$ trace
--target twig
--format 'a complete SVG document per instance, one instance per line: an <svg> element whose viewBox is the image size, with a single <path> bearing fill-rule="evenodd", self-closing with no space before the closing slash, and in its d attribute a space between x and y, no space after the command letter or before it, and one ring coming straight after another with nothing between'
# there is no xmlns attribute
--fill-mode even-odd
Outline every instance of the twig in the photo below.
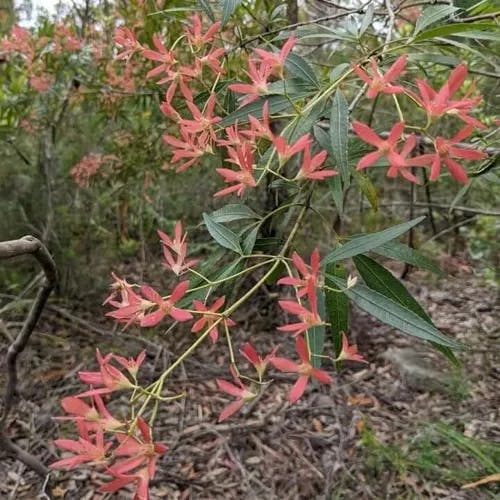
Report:
<svg viewBox="0 0 500 500"><path fill-rule="evenodd" d="M9 453L39 474L42 478L46 478L48 470L37 458L19 447L6 436L5 429L8 417L14 406L14 401L17 391L17 358L23 352L38 321L48 298L57 281L57 272L55 264L47 249L42 242L31 236L26 236L20 239L0 242L0 259L8 259L18 256L30 254L36 259L44 271L45 277L23 325L21 330L14 341L10 345L7 352L6 367L6 376L7 380L3 402L3 411L0 421L0 448Z"/></svg>

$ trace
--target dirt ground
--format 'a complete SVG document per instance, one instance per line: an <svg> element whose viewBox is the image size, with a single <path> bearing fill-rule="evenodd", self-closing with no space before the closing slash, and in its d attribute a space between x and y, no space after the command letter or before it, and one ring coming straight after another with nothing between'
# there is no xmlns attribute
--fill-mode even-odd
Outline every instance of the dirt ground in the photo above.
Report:
<svg viewBox="0 0 500 500"><path fill-rule="evenodd" d="M208 342L173 375L171 388L188 393L187 399L163 407L157 419L156 438L170 447L161 460L151 490L151 499L380 499L384 498L479 499L495 498L500 490L494 483L465 490L462 486L494 472L483 465L490 462L500 473L499 455L487 456L482 449L460 444L457 435L471 443L487 441L491 446L500 446L499 391L499 306L496 293L472 274L438 281L417 272L411 274L407 284L429 311L436 325L445 333L469 346L469 350L460 356L464 366L460 372L454 371L421 343L380 324L359 310L352 310L351 335L370 364L351 363L336 376L332 387L312 386L294 407L287 404L287 394L294 378L279 373L257 402L223 424L216 424L218 413L230 401L215 389L215 378L229 378L222 350ZM172 358L192 336L183 331L157 341L136 332L112 333L113 325L97 312L93 314L52 299L20 364L22 400L9 425L9 433L16 443L50 464L57 456L52 440L67 428L50 418L60 414L59 398L83 390L75 376L80 369L94 369L93 351L98 344L103 352L110 350L133 356L146 347L148 356L142 373L146 380L153 380ZM256 298L252 309L239 316L234 340L240 345L250 339L262 353L284 338L276 330L278 311L266 309L266 296ZM55 498L79 499L132 498L127 493L114 497L96 492L106 479L103 474L80 469L72 473L60 472L53 474ZM19 463L0 455L0 499L37 499L42 486L38 477ZM5 319L8 330L15 332L22 315ZM0 334L0 356L4 357L8 339ZM293 356L293 342L288 342L281 354Z"/></svg>

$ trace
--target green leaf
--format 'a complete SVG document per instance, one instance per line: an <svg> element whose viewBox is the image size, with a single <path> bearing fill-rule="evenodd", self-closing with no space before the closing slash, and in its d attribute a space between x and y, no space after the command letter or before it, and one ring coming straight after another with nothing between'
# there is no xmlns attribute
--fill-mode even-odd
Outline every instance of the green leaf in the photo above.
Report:
<svg viewBox="0 0 500 500"><path fill-rule="evenodd" d="M211 22L215 23L216 19L213 11L208 0L197 0L197 3L199 6L205 13L210 20Z"/></svg>
<svg viewBox="0 0 500 500"><path fill-rule="evenodd" d="M328 179L328 182L332 196L334 202L337 209L338 214L342 215L344 207L344 194L342 186L342 182L339 176L335 176Z"/></svg>
<svg viewBox="0 0 500 500"><path fill-rule="evenodd" d="M342 63L334 67L330 73L330 82L334 82L343 76L344 72L345 72L350 69L351 66L347 63Z"/></svg>
<svg viewBox="0 0 500 500"><path fill-rule="evenodd" d="M322 355L324 351L325 329L325 325L321 325L312 328L307 331L307 339L311 356L311 365L316 368L321 368L321 357L317 357ZM325 317L325 295L322 289L318 288L317 291L318 314L323 318Z"/></svg>
<svg viewBox="0 0 500 500"><path fill-rule="evenodd" d="M359 36L361 37L372 23L374 14L374 6L371 2L367 8L362 20L361 25L359 29Z"/></svg>
<svg viewBox="0 0 500 500"><path fill-rule="evenodd" d="M348 143L349 121L349 111L348 104L343 94L337 90L333 99L333 103L331 108L330 123L330 138L332 146L332 150L344 184L346 186L348 185L350 176L348 161Z"/></svg>
<svg viewBox="0 0 500 500"><path fill-rule="evenodd" d="M290 53L287 58L285 62L285 67L290 73L294 77L302 80L307 82L312 85L318 89L321 87L314 71L307 61L297 54L293 53Z"/></svg>
<svg viewBox="0 0 500 500"><path fill-rule="evenodd" d="M241 2L241 0L222 0L221 2L222 16L221 27L223 27L227 22Z"/></svg>
<svg viewBox="0 0 500 500"><path fill-rule="evenodd" d="M408 246L397 241L389 241L378 247L371 250L372 252L385 257L412 265L429 271L441 276L445 276L445 274L439 267L439 266L416 250Z"/></svg>
<svg viewBox="0 0 500 500"><path fill-rule="evenodd" d="M415 28L413 35L415 37L418 33L422 32L425 28L439 21L440 20L448 17L459 9L459 8L447 5L439 5L426 8L418 19Z"/></svg>
<svg viewBox="0 0 500 500"><path fill-rule="evenodd" d="M258 119L262 118L262 107L266 100L269 102L269 114L276 114L285 110L291 106L290 101L286 96L278 95L272 95L268 97L263 97L253 102L246 105L225 117L220 121L220 126L225 127L233 125L237 120L239 124L244 124L248 123L248 115L251 115ZM310 90L310 86L293 94L293 100L299 100L314 94L315 92Z"/></svg>
<svg viewBox="0 0 500 500"><path fill-rule="evenodd" d="M342 333L347 333L349 326L349 303L347 295L343 293L326 290L325 293L326 309L328 320L331 326L331 330L335 356L337 357L341 352L342 338ZM335 283L327 276L330 275L345 279L347 276L347 270L339 264L332 263L326 266L326 271L327 275L325 279L325 285L336 289Z"/></svg>
<svg viewBox="0 0 500 500"><path fill-rule="evenodd" d="M244 239L242 243L242 248L245 255L250 255L252 252L256 242L256 240L260 227L258 224L257 226L252 229L247 235Z"/></svg>
<svg viewBox="0 0 500 500"><path fill-rule="evenodd" d="M250 208L243 204L239 203L229 204L211 213L210 216L213 221L219 223L224 223L238 220L251 219L260 219L260 216L256 213Z"/></svg>
<svg viewBox="0 0 500 500"><path fill-rule="evenodd" d="M415 41L421 41L438 37L444 37L452 35L465 36L468 32L475 31L487 30L492 28L492 25L487 23L453 23L433 28L421 32L415 37ZM490 31L486 31L483 33L488 33L494 36L494 32Z"/></svg>
<svg viewBox="0 0 500 500"><path fill-rule="evenodd" d="M410 229L424 220L426 216L422 216L412 220L389 228L379 232L359 236L351 240L345 244L337 248L323 259L322 263L323 265L340 260L349 258L359 254L365 253L381 245L398 237L406 232Z"/></svg>
<svg viewBox="0 0 500 500"><path fill-rule="evenodd" d="M372 182L368 175L363 174L357 171L354 171L354 179L358 187L365 197L374 211L378 211L378 198L377 193L375 187Z"/></svg>
<svg viewBox="0 0 500 500"><path fill-rule="evenodd" d="M404 307L400 304L386 297L382 294L367 287L362 285L357 285L345 291L346 295L353 301L356 306L372 315L380 321L397 329L406 334L444 346L454 349L464 349L461 344L445 336L433 326L412 311ZM327 276L339 287L346 287L346 281L330 275Z"/></svg>
<svg viewBox="0 0 500 500"><path fill-rule="evenodd" d="M364 255L358 255L353 258L355 266L368 287L376 291L413 312L427 322L434 326L431 318L404 286L391 272L375 261ZM458 365L458 361L450 349L439 344L432 342L434 346L456 365Z"/></svg>
<svg viewBox="0 0 500 500"><path fill-rule="evenodd" d="M208 231L212 237L217 243L223 247L238 253L242 255L242 250L239 241L239 236L232 231L224 226L214 221L209 214L203 213L203 219Z"/></svg>

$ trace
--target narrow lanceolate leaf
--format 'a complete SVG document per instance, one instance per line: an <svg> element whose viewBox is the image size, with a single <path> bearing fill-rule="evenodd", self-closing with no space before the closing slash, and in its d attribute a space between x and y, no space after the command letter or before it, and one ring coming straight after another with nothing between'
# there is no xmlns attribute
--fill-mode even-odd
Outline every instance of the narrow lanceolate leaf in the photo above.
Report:
<svg viewBox="0 0 500 500"><path fill-rule="evenodd" d="M392 227L379 232L369 234L357 237L337 248L323 259L322 264L324 265L333 262L349 258L369 251L380 246L389 241L393 240L406 232L410 229L424 220L426 216L422 216L412 220Z"/></svg>
<svg viewBox="0 0 500 500"><path fill-rule="evenodd" d="M312 328L307 331L307 339L311 355L311 365L317 368L321 367L321 357L317 357L322 355L324 351L325 330L325 326L321 325ZM325 318L325 295L322 289L317 288L317 295L318 311L321 318Z"/></svg>
<svg viewBox="0 0 500 500"><path fill-rule="evenodd" d="M380 293L362 285L358 285L345 291L346 295L361 309L367 312L382 322L395 328L406 334L447 347L454 349L461 349L464 347L459 343L446 337L435 327L410 310ZM329 277L338 287L346 287L346 282L330 274Z"/></svg>
<svg viewBox="0 0 500 500"><path fill-rule="evenodd" d="M250 208L245 205L241 203L236 203L234 204L229 204L215 211L210 214L211 219L215 222L220 223L233 222L231 221L250 219L258 219L261 217Z"/></svg>
<svg viewBox="0 0 500 500"><path fill-rule="evenodd" d="M406 263L429 271L441 276L446 275L439 267L439 266L416 250L408 246L397 241L391 241L373 249L372 252L377 254L397 261Z"/></svg>
<svg viewBox="0 0 500 500"><path fill-rule="evenodd" d="M378 198L377 193L375 187L369 177L365 174L359 173L361 172L354 171L354 179L358 187L365 197L374 211L378 211Z"/></svg>
<svg viewBox="0 0 500 500"><path fill-rule="evenodd" d="M358 255L353 258L355 266L366 284L369 288L382 294L386 297L398 303L411 311L427 322L434 326L431 318L415 299L408 291L401 281L398 280L391 272L375 261L364 255ZM458 361L451 350L449 348L433 342L431 343L446 356L451 361L458 366Z"/></svg>
<svg viewBox="0 0 500 500"><path fill-rule="evenodd" d="M297 101L310 96L316 92L309 87L305 87L301 90L292 93L290 97L282 95L271 95L267 97L263 97L236 110L222 119L220 126L225 127L233 125L237 120L239 124L245 124L249 121L248 116L251 115L258 119L262 118L262 109L265 102L268 101L269 105L269 112L271 115L279 113L290 107L290 98Z"/></svg>
<svg viewBox="0 0 500 500"><path fill-rule="evenodd" d="M361 23L361 25L359 29L359 36L361 37L372 24L373 20L374 12L374 7L373 3L370 2L370 3L367 8Z"/></svg>
<svg viewBox="0 0 500 500"><path fill-rule="evenodd" d="M429 26L443 19L448 17L459 9L458 7L454 7L449 5L439 5L426 8L418 19L414 31L413 36L415 36Z"/></svg>
<svg viewBox="0 0 500 500"><path fill-rule="evenodd" d="M348 143L349 121L349 115L348 104L343 94L337 90L333 99L330 118L330 138L332 146L332 150L343 181L344 185L348 185L350 176L348 162Z"/></svg>
<svg viewBox="0 0 500 500"><path fill-rule="evenodd" d="M224 226L214 221L209 214L203 213L203 219L208 231L212 237L217 243L223 247L231 250L240 254L242 254L242 250L239 242L239 238L237 234L232 231Z"/></svg>
<svg viewBox="0 0 500 500"><path fill-rule="evenodd" d="M347 334L349 326L349 306L348 297L342 292L337 292L326 289L325 291L326 313L331 329L334 351L336 357L340 354L342 341L342 332ZM328 274L343 279L347 278L347 272L344 267L337 263L327 264L326 270L327 276L325 279L325 285L331 288L337 288L337 286L332 280L328 278Z"/></svg>
<svg viewBox="0 0 500 500"><path fill-rule="evenodd" d="M241 0L222 0L221 4L222 14L222 27L225 25L236 9L241 2Z"/></svg>
<svg viewBox="0 0 500 500"><path fill-rule="evenodd" d="M303 80L316 87L316 88L320 88L320 84L314 71L307 61L297 54L293 53L290 53L287 58L285 62L285 68L288 70L292 77L297 78Z"/></svg>
<svg viewBox="0 0 500 500"><path fill-rule="evenodd" d="M212 9L208 0L197 0L197 2L200 7L205 13L210 20L211 22L215 23L216 19Z"/></svg>
<svg viewBox="0 0 500 500"><path fill-rule="evenodd" d="M252 254L260 227L258 224L257 226L252 229L245 237L242 242L242 248L245 255L249 255Z"/></svg>

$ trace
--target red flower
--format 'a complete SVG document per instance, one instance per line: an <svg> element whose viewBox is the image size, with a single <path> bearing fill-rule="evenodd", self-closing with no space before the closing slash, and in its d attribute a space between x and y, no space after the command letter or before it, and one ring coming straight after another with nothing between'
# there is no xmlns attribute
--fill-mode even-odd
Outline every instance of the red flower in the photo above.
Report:
<svg viewBox="0 0 500 500"><path fill-rule="evenodd" d="M191 47L197 50L203 48L206 44L210 43L221 26L221 22L217 22L211 25L205 34L202 33L202 26L201 19L198 13L190 17L192 25L191 29L189 27L184 30L187 40Z"/></svg>
<svg viewBox="0 0 500 500"><path fill-rule="evenodd" d="M300 363L296 363L286 358L274 357L271 361L274 367L280 371L298 373L299 377L289 393L289 403L293 405L303 394L311 377L324 384L331 384L334 380L324 371L313 367L310 362L310 351L304 338L300 335L296 340L296 350L301 361Z"/></svg>
<svg viewBox="0 0 500 500"><path fill-rule="evenodd" d="M136 52L143 49L142 45L138 41L135 35L129 28L125 27L120 27L116 29L114 36L114 40L116 44L124 49L123 51L115 56L115 59L119 60L126 59L130 59L133 55Z"/></svg>
<svg viewBox="0 0 500 500"><path fill-rule="evenodd" d="M308 134L303 134L293 145L289 145L283 137L279 136L274 138L273 143L278 154L281 162L283 163L295 155L308 148L311 144L311 140Z"/></svg>
<svg viewBox="0 0 500 500"><path fill-rule="evenodd" d="M358 353L357 344L349 345L346 335L342 332L342 346L341 351L339 355L336 359L336 361L347 360L358 361L364 363L368 363L363 357L363 356Z"/></svg>
<svg viewBox="0 0 500 500"><path fill-rule="evenodd" d="M119 303L115 301L109 301L109 304L118 309L107 313L105 315L113 318L121 323L125 323L125 328L134 323L140 324L145 315L146 311L155 304L136 294L131 288L127 292L126 301Z"/></svg>
<svg viewBox="0 0 500 500"><path fill-rule="evenodd" d="M208 66L213 70L216 75L224 74L226 72L221 65L219 59L224 56L225 52L225 48L219 48L213 50L201 57L198 57L197 60L201 66Z"/></svg>
<svg viewBox="0 0 500 500"><path fill-rule="evenodd" d="M199 109L198 109L194 103L187 100L185 102L193 117L193 120L183 119L179 120L179 126L190 134L195 134L204 132L208 132L212 139L216 140L215 132L213 130L213 125L221 121L221 117L214 117L213 115L216 102L216 96L213 92L207 101L204 115Z"/></svg>
<svg viewBox="0 0 500 500"><path fill-rule="evenodd" d="M237 386L224 380L218 379L216 380L219 390L220 390L239 399L232 403L221 412L219 416L218 422L225 420L235 413L247 402L255 398L256 394L250 391L242 382L231 366L231 373L235 382L239 385Z"/></svg>
<svg viewBox="0 0 500 500"><path fill-rule="evenodd" d="M158 36L154 35L153 38L153 43L157 49L156 51L148 49L144 50L141 54L147 59L159 62L161 64L156 67L148 72L146 76L148 78L154 77L168 72L173 65L177 62L175 58L175 53L165 48Z"/></svg>
<svg viewBox="0 0 500 500"><path fill-rule="evenodd" d="M399 165L404 163L397 151L397 144L400 139L405 127L404 122L399 122L393 126L387 140L381 138L368 126L360 122L354 121L353 126L354 132L365 142L377 148L377 151L369 153L359 160L357 167L358 171L373 165L381 158L385 156L391 164Z"/></svg>
<svg viewBox="0 0 500 500"><path fill-rule="evenodd" d="M146 352L144 349L137 357L136 359L131 358L127 358L113 354L113 358L129 372L132 377L136 378L138 370L144 361L146 356Z"/></svg>
<svg viewBox="0 0 500 500"><path fill-rule="evenodd" d="M192 319L192 314L187 311L175 307L175 303L183 298L189 286L189 281L183 281L175 287L169 299L163 299L155 290L148 286L141 287L141 294L153 303L152 305L156 304L159 308L151 313L146 314L140 321L140 327L151 327L157 325L167 315L171 316L174 320L182 322Z"/></svg>
<svg viewBox="0 0 500 500"><path fill-rule="evenodd" d="M411 166L417 166L412 163L413 159L408 159L408 155L412 152L416 144L416 139L414 135L410 135L407 139L403 147L399 153L400 161L394 161L390 166L387 172L387 177L395 178L400 175L409 181L419 185L420 183L419 179L407 168Z"/></svg>
<svg viewBox="0 0 500 500"><path fill-rule="evenodd" d="M246 143L241 146L234 148L228 148L229 158L227 161L237 165L241 168L239 172L224 168L216 168L217 172L224 178L226 183L237 182L232 186L228 187L217 192L214 196L217 197L224 196L231 193L236 192L237 196L241 197L247 187L251 188L256 187L257 184L253 176L254 162L254 158L251 145L250 143Z"/></svg>
<svg viewBox="0 0 500 500"><path fill-rule="evenodd" d="M77 422L80 436L78 440L61 439L53 441L55 445L62 450L74 453L74 456L63 459L50 464L50 468L54 468L73 469L84 463L89 463L103 465L108 462L107 452L113 443L105 443L102 429L98 429L91 435L87 426L82 422Z"/></svg>
<svg viewBox="0 0 500 500"><path fill-rule="evenodd" d="M254 49L254 53L260 58L260 63L268 66L272 69L272 72L282 77L283 75L283 69L288 55L292 49L295 44L296 40L293 34L286 42L281 49L280 53L273 53L257 48Z"/></svg>
<svg viewBox="0 0 500 500"><path fill-rule="evenodd" d="M212 153L212 148L208 142L209 138L208 133L196 134L190 134L184 128L179 131L183 139L179 139L173 136L165 135L162 137L165 142L174 148L171 162L176 163L182 160L187 160L175 169L178 173L186 170L193 165L206 153Z"/></svg>
<svg viewBox="0 0 500 500"><path fill-rule="evenodd" d="M151 428L140 416L136 422L140 432L140 438L123 434L117 434L117 438L121 443L114 451L114 456L127 456L131 458L119 460L105 471L117 478L101 487L100 491L105 492L114 492L133 482L137 482L137 490L134 498L138 500L147 500L149 496L148 490L149 480L154 478L156 470L156 463L159 457L163 455L168 449L165 445L152 442ZM134 470L133 474L126 474Z"/></svg>
<svg viewBox="0 0 500 500"><path fill-rule="evenodd" d="M318 250L316 247L311 255L310 262L310 266L306 264L302 258L295 252L293 253L292 258L293 263L296 269L303 278L285 277L278 280L277 284L282 285L290 285L300 289L297 292L297 297L300 298L308 294L308 290L314 289L314 292L318 284L320 264L320 255ZM312 282L312 287L308 286Z"/></svg>
<svg viewBox="0 0 500 500"><path fill-rule="evenodd" d="M438 93L434 90L425 82L421 80L417 80L417 84L420 93L420 97L409 91L407 92L426 112L430 119L448 114L454 115L466 123L477 129L485 129L486 126L467 114L481 101L480 97L470 99L466 96L458 101L453 101L450 99L461 87L467 76L467 67L463 62L452 71L448 80L441 88Z"/></svg>
<svg viewBox="0 0 500 500"><path fill-rule="evenodd" d="M249 69L247 73L252 82L251 84L232 84L227 87L234 92L247 95L241 102L241 106L254 101L259 97L268 93L268 79L273 71L273 68L266 64L261 63L258 68L252 59L249 59L248 66L249 64Z"/></svg>
<svg viewBox="0 0 500 500"><path fill-rule="evenodd" d="M241 134L249 138L250 141L255 142L257 138L264 138L270 141L274 141L274 136L272 132L270 127L269 106L267 99L263 106L262 115L262 119L260 120L251 115L248 115L250 126L250 130L246 130L241 132Z"/></svg>
<svg viewBox="0 0 500 500"><path fill-rule="evenodd" d="M467 126L460 131L454 136L448 140L442 137L437 137L434 144L435 148L435 153L429 154L425 154L411 160L410 163L417 166L431 165L430 181L436 181L440 174L442 162L447 167L451 175L460 183L466 184L468 179L466 170L452 157L469 160L479 160L487 157L486 153L472 149L459 147L455 145L470 136L473 130L473 126Z"/></svg>
<svg viewBox="0 0 500 500"><path fill-rule="evenodd" d="M132 285L125 280L119 278L116 274L112 272L112 276L114 280L110 287L113 292L104 300L103 305L109 303L123 305L129 304L129 292L133 290ZM116 295L120 295L120 302L116 302L114 299L118 296Z"/></svg>
<svg viewBox="0 0 500 500"><path fill-rule="evenodd" d="M106 431L116 431L125 425L111 415L105 406L99 394L92 395L94 406L90 406L78 397L72 396L61 399L61 405L65 412L73 416L70 417L54 417L59 420L74 420L75 422L82 421L90 431L95 431L99 430Z"/></svg>
<svg viewBox="0 0 500 500"><path fill-rule="evenodd" d="M164 267L173 271L178 276L191 267L197 264L198 260L193 259L186 262L187 248L187 231L182 237L182 225L181 221L178 221L175 226L174 240L172 241L168 235L158 229L158 233L161 239L165 261L163 264ZM174 259L172 252L177 253L177 259Z"/></svg>
<svg viewBox="0 0 500 500"><path fill-rule="evenodd" d="M296 336L314 327L322 324L322 320L317 309L317 302L315 285L310 279L307 284L307 294L311 310L294 301L279 301L279 304L282 309L291 314L298 316L301 322L286 325L276 328L280 331L291 332Z"/></svg>
<svg viewBox="0 0 500 500"><path fill-rule="evenodd" d="M302 165L297 175L296 179L322 180L336 175L339 173L334 170L318 170L324 163L327 157L327 151L322 151L311 158L310 145L308 144L304 151Z"/></svg>
<svg viewBox="0 0 500 500"><path fill-rule="evenodd" d="M247 342L244 346L240 351L243 357L248 360L249 363L253 365L259 377L260 381L266 369L268 364L274 359L277 347L272 350L270 354L263 358L259 355L251 344Z"/></svg>
<svg viewBox="0 0 500 500"><path fill-rule="evenodd" d="M391 85L391 82L400 76L404 70L407 62L407 56L400 56L383 76L375 59L370 59L371 70L372 75L371 77L358 65L354 66L354 70L360 79L364 81L368 86L367 97L371 99L375 98L379 93L392 94L401 93L405 90L400 86Z"/></svg>
<svg viewBox="0 0 500 500"><path fill-rule="evenodd" d="M203 329L205 327L212 327L209 333L209 335L213 343L217 341L219 333L217 326L212 326L215 321L221 317L215 314L223 305L226 297L218 297L209 308L202 302L194 299L193 304L196 310L204 313L200 319L194 323L191 332L196 333ZM228 318L225 318L221 321L228 327L234 326L236 323L232 320Z"/></svg>

